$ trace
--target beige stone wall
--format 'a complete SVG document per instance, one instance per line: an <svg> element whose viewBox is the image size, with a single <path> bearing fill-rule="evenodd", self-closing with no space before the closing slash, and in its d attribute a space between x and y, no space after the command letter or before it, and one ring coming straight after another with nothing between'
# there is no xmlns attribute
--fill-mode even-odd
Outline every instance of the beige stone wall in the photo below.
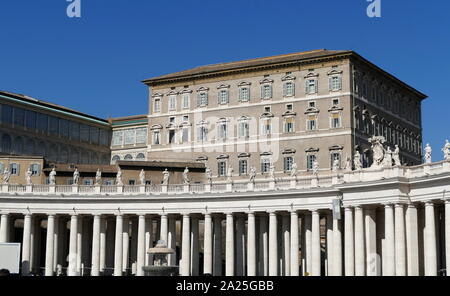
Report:
<svg viewBox="0 0 450 296"><path fill-rule="evenodd" d="M18 174L11 175L9 184L26 184L26 173L29 167L33 164L38 164L41 171L38 172L38 174L31 177L33 184L43 184L46 176L42 173L42 169L44 164L43 158L34 158L12 157L0 157L0 168L1 166L0 175L0 184L3 180L4 167L8 167L11 172L10 165L14 163L19 165L19 170Z"/></svg>

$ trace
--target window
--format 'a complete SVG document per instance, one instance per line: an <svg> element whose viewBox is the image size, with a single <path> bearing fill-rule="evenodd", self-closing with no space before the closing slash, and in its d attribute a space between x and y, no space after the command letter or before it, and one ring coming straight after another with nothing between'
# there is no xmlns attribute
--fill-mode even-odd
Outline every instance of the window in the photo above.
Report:
<svg viewBox="0 0 450 296"><path fill-rule="evenodd" d="M315 79L307 79L306 82L306 94L313 94L317 92L317 80Z"/></svg>
<svg viewBox="0 0 450 296"><path fill-rule="evenodd" d="M89 179L85 180L83 180L83 185L88 186L92 186L93 184L93 180Z"/></svg>
<svg viewBox="0 0 450 296"><path fill-rule="evenodd" d="M270 169L270 159L268 158L262 158L261 161L261 173L268 173Z"/></svg>
<svg viewBox="0 0 450 296"><path fill-rule="evenodd" d="M169 137L168 141L169 139L169 144L171 144L175 143L175 130L169 130Z"/></svg>
<svg viewBox="0 0 450 296"><path fill-rule="evenodd" d="M145 155L143 153L139 153L136 157L136 159L142 160L145 159Z"/></svg>
<svg viewBox="0 0 450 296"><path fill-rule="evenodd" d="M134 180L129 180L128 183L128 185L135 185L136 181Z"/></svg>
<svg viewBox="0 0 450 296"><path fill-rule="evenodd" d="M286 106L286 110L289 111L293 111L293 104L287 104Z"/></svg>
<svg viewBox="0 0 450 296"><path fill-rule="evenodd" d="M153 144L156 145L160 145L161 141L160 143L160 131L158 130L159 131L154 131L153 134Z"/></svg>
<svg viewBox="0 0 450 296"><path fill-rule="evenodd" d="M190 95L188 94L183 94L182 99L182 107L185 109L189 108L190 102Z"/></svg>
<svg viewBox="0 0 450 296"><path fill-rule="evenodd" d="M119 146L123 144L123 131L114 131L113 134L112 145L115 146Z"/></svg>
<svg viewBox="0 0 450 296"><path fill-rule="evenodd" d="M342 80L341 76L334 75L336 76L331 76L329 79L329 90L332 91L336 91L341 90L342 86Z"/></svg>
<svg viewBox="0 0 450 296"><path fill-rule="evenodd" d="M316 102L315 101L312 101L308 102L309 109L310 108L316 108Z"/></svg>
<svg viewBox="0 0 450 296"><path fill-rule="evenodd" d="M312 154L308 154L310 155L307 155L307 170L312 170L313 168L313 164L316 159L316 155Z"/></svg>
<svg viewBox="0 0 450 296"><path fill-rule="evenodd" d="M294 96L295 94L295 87L293 82L292 81L284 83L283 90L283 96Z"/></svg>
<svg viewBox="0 0 450 296"><path fill-rule="evenodd" d="M218 129L218 138L224 140L227 138L227 124L224 122L220 123L219 122Z"/></svg>
<svg viewBox="0 0 450 296"><path fill-rule="evenodd" d="M155 100L154 98L154 112L161 112L161 100L160 98L156 98Z"/></svg>
<svg viewBox="0 0 450 296"><path fill-rule="evenodd" d="M201 142L203 141L207 141L207 136L208 130L206 126L200 126L199 128L198 126L198 131L197 140Z"/></svg>
<svg viewBox="0 0 450 296"><path fill-rule="evenodd" d="M26 111L26 125L27 129L35 129L36 127L36 121L37 113L33 111Z"/></svg>
<svg viewBox="0 0 450 296"><path fill-rule="evenodd" d="M50 134L57 135L59 134L59 119L55 117L51 116L49 116L49 121L48 123L49 127L48 129ZM86 142L90 141L89 140L89 135L88 138ZM88 129L90 128L88 127L87 127ZM89 134L89 131L88 132Z"/></svg>
<svg viewBox="0 0 450 296"><path fill-rule="evenodd" d="M11 175L19 175L20 173L20 165L16 163L11 163L10 166L10 171Z"/></svg>
<svg viewBox="0 0 450 296"><path fill-rule="evenodd" d="M262 119L261 135L270 135L271 133L271 120L266 118L267 119Z"/></svg>
<svg viewBox="0 0 450 296"><path fill-rule="evenodd" d="M118 161L120 160L120 156L116 155L112 157L112 163L114 164Z"/></svg>
<svg viewBox="0 0 450 296"><path fill-rule="evenodd" d="M290 133L294 132L294 119L293 117L289 117L285 119L285 127L284 132L286 133Z"/></svg>
<svg viewBox="0 0 450 296"><path fill-rule="evenodd" d="M242 102L248 102L250 99L250 88L248 87L241 87L239 91L239 101Z"/></svg>
<svg viewBox="0 0 450 296"><path fill-rule="evenodd" d="M247 160L239 160L239 174L240 176L247 175L247 171L248 165Z"/></svg>
<svg viewBox="0 0 450 296"><path fill-rule="evenodd" d="M183 127L182 130L182 143L188 143L189 141L189 127Z"/></svg>
<svg viewBox="0 0 450 296"><path fill-rule="evenodd" d="M169 110L176 110L176 96L170 96L169 99Z"/></svg>
<svg viewBox="0 0 450 296"><path fill-rule="evenodd" d="M2 123L7 123L11 124L13 119L13 114L12 116L13 110L12 112L13 108L11 106L7 105L2 105L1 116ZM47 123L45 123L45 126L47 126Z"/></svg>
<svg viewBox="0 0 450 296"><path fill-rule="evenodd" d="M249 136L249 125L248 121L241 121L240 123L239 121L238 135L239 137L244 138L248 138Z"/></svg>
<svg viewBox="0 0 450 296"><path fill-rule="evenodd" d="M124 131L124 144L127 145L131 145L135 144L136 140L136 133L135 129L128 129Z"/></svg>
<svg viewBox="0 0 450 296"><path fill-rule="evenodd" d="M0 174L3 174L4 170L4 164L0 162Z"/></svg>
<svg viewBox="0 0 450 296"><path fill-rule="evenodd" d="M316 116L314 115L308 115L307 124L307 130L312 131L317 129Z"/></svg>
<svg viewBox="0 0 450 296"><path fill-rule="evenodd" d="M147 142L147 128L140 128L136 129L136 144L146 144Z"/></svg>
<svg viewBox="0 0 450 296"><path fill-rule="evenodd" d="M89 136L90 138L89 131L89 126L81 124L80 125L80 140L84 142L89 142Z"/></svg>
<svg viewBox="0 0 450 296"><path fill-rule="evenodd" d="M331 116L331 128L340 128L341 126L341 118L339 113L332 113Z"/></svg>
<svg viewBox="0 0 450 296"><path fill-rule="evenodd" d="M14 125L17 126L25 126L25 121L24 123L25 117L25 110L24 110L20 108L14 108Z"/></svg>
<svg viewBox="0 0 450 296"><path fill-rule="evenodd" d="M290 172L292 169L293 161L293 157L289 156L285 157L284 158L284 172Z"/></svg>
<svg viewBox="0 0 450 296"><path fill-rule="evenodd" d="M218 103L221 104L227 104L229 101L229 93L227 89L220 89L218 95Z"/></svg>
<svg viewBox="0 0 450 296"><path fill-rule="evenodd" d="M31 164L30 169L32 173L32 176L39 176L40 174L40 165L38 164Z"/></svg>
<svg viewBox="0 0 450 296"><path fill-rule="evenodd" d="M197 101L197 105L200 106L207 106L208 104L208 93L206 92L199 92L198 94Z"/></svg>
<svg viewBox="0 0 450 296"><path fill-rule="evenodd" d="M171 124L175 124L175 117L170 117L169 120L170 125Z"/></svg>
<svg viewBox="0 0 450 296"><path fill-rule="evenodd" d="M93 144L98 145L99 141L99 129L95 127L90 127L90 143Z"/></svg>
<svg viewBox="0 0 450 296"><path fill-rule="evenodd" d="M183 115L182 120L182 122L189 122L189 116L187 115Z"/></svg>
<svg viewBox="0 0 450 296"><path fill-rule="evenodd" d="M332 106L334 107L338 107L339 105L339 99L333 99L332 102Z"/></svg>
<svg viewBox="0 0 450 296"><path fill-rule="evenodd" d="M266 84L261 86L261 98L264 99L268 99L272 98L272 86L270 84Z"/></svg>
<svg viewBox="0 0 450 296"><path fill-rule="evenodd" d="M80 124L76 122L70 122L70 137L72 140L79 141L80 137Z"/></svg>
<svg viewBox="0 0 450 296"><path fill-rule="evenodd" d="M226 162L224 161L219 161L218 164L218 176L226 176Z"/></svg>
<svg viewBox="0 0 450 296"><path fill-rule="evenodd" d="M111 186L115 183L111 180L105 180L104 183L104 185L109 186Z"/></svg>
<svg viewBox="0 0 450 296"><path fill-rule="evenodd" d="M125 155L126 156L122 159L129 160L133 160L133 156L130 154L129 154Z"/></svg>
<svg viewBox="0 0 450 296"><path fill-rule="evenodd" d="M271 107L269 106L265 106L264 108L264 112L267 113L271 113Z"/></svg>
<svg viewBox="0 0 450 296"><path fill-rule="evenodd" d="M333 152L332 154L331 152L330 164L330 168L333 168L333 164L335 160L337 160L339 164L338 168L340 169L341 167L341 154L337 152Z"/></svg>

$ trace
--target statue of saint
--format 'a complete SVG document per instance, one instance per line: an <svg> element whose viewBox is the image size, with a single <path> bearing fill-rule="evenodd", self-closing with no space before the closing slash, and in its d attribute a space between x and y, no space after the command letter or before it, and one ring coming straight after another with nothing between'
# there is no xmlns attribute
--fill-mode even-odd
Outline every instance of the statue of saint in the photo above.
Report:
<svg viewBox="0 0 450 296"><path fill-rule="evenodd" d="M444 154L444 160L450 160L450 145L449 140L446 140L445 143L444 148L443 146L442 150Z"/></svg>
<svg viewBox="0 0 450 296"><path fill-rule="evenodd" d="M8 168L5 168L3 175L3 184L9 184L10 179L11 175L11 173Z"/></svg>
<svg viewBox="0 0 450 296"><path fill-rule="evenodd" d="M206 167L205 172L206 178L209 184L212 183L212 170L208 167Z"/></svg>
<svg viewBox="0 0 450 296"><path fill-rule="evenodd" d="M425 149L424 148L425 152L424 159L425 157L425 163L429 164L430 163L432 162L432 149L429 143L427 143Z"/></svg>
<svg viewBox="0 0 450 296"><path fill-rule="evenodd" d="M170 174L167 169L167 167L163 172L163 185L168 185L170 176Z"/></svg>
<svg viewBox="0 0 450 296"><path fill-rule="evenodd" d="M95 182L96 185L100 185L101 183L102 174L99 168L96 173Z"/></svg>
<svg viewBox="0 0 450 296"><path fill-rule="evenodd" d="M145 173L144 169L142 169L139 175L140 183L141 185L145 185Z"/></svg>
<svg viewBox="0 0 450 296"><path fill-rule="evenodd" d="M348 171L352 171L352 162L351 157L347 156L346 159L346 163L345 170Z"/></svg>
<svg viewBox="0 0 450 296"><path fill-rule="evenodd" d="M76 168L73 174L73 183L74 185L78 185L80 174L77 168Z"/></svg>
<svg viewBox="0 0 450 296"><path fill-rule="evenodd" d="M186 167L183 173L183 184L186 185L190 183L190 181L188 177L189 170L188 167Z"/></svg>
<svg viewBox="0 0 450 296"><path fill-rule="evenodd" d="M398 145L395 145L395 149L392 154L392 159L395 166L401 166L400 155L400 150Z"/></svg>
<svg viewBox="0 0 450 296"><path fill-rule="evenodd" d="M56 173L55 168L52 168L52 170L49 175L49 181L50 185L55 185L56 183Z"/></svg>
<svg viewBox="0 0 450 296"><path fill-rule="evenodd" d="M122 176L122 172L119 166L118 171L116 177L116 183L118 186L122 186L123 185Z"/></svg>
<svg viewBox="0 0 450 296"><path fill-rule="evenodd" d="M312 168L313 174L316 178L318 176L319 172L319 164L317 160L318 159L314 159Z"/></svg>
<svg viewBox="0 0 450 296"><path fill-rule="evenodd" d="M373 162L372 167L378 167L382 166L384 158L384 153L385 151L383 146L384 138L382 137L373 137L369 140L372 144L371 148L373 153Z"/></svg>
<svg viewBox="0 0 450 296"><path fill-rule="evenodd" d="M269 169L269 176L273 181L275 178L275 167L273 163L271 163Z"/></svg>
<svg viewBox="0 0 450 296"><path fill-rule="evenodd" d="M361 156L358 150L356 150L355 153L353 163L355 170L360 170L362 169Z"/></svg>
<svg viewBox="0 0 450 296"><path fill-rule="evenodd" d="M385 155L383 165L385 167L392 167L393 153L393 151L389 148L391 147L387 147L387 149L385 149Z"/></svg>
<svg viewBox="0 0 450 296"><path fill-rule="evenodd" d="M250 172L249 174L250 178L249 182L253 183L254 181L255 183L256 173L256 169L253 167L250 168Z"/></svg>
<svg viewBox="0 0 450 296"><path fill-rule="evenodd" d="M229 166L227 174L227 182L230 183L232 182L232 179L234 171L233 167Z"/></svg>
<svg viewBox="0 0 450 296"><path fill-rule="evenodd" d="M338 158L335 158L333 161L332 167L332 171L335 172L337 172L338 171L340 166L340 162Z"/></svg>
<svg viewBox="0 0 450 296"><path fill-rule="evenodd" d="M293 177L297 177L297 165L295 161L292 165L290 172L290 176Z"/></svg>
<svg viewBox="0 0 450 296"><path fill-rule="evenodd" d="M26 173L26 184L28 185L32 185L32 181L31 179L32 173L31 168L28 168L27 172Z"/></svg>

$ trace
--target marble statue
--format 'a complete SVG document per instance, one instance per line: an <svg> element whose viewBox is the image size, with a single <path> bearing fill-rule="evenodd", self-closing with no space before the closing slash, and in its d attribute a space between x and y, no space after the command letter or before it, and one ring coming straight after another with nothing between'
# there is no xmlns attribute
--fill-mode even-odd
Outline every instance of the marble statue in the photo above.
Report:
<svg viewBox="0 0 450 296"><path fill-rule="evenodd" d="M271 163L269 169L269 176L273 181L275 178L275 167L273 163Z"/></svg>
<svg viewBox="0 0 450 296"><path fill-rule="evenodd" d="M74 173L73 174L73 183L74 185L78 185L80 175L78 169L75 169Z"/></svg>
<svg viewBox="0 0 450 296"><path fill-rule="evenodd" d="M28 185L32 185L32 179L31 181L32 173L31 168L28 168L28 169L26 173L26 184Z"/></svg>
<svg viewBox="0 0 450 296"><path fill-rule="evenodd" d="M229 166L227 174L227 182L230 183L232 182L232 180L234 169L230 166Z"/></svg>
<svg viewBox="0 0 450 296"><path fill-rule="evenodd" d="M189 170L188 167L186 167L183 173L183 184L186 185L190 183L190 181L188 177Z"/></svg>
<svg viewBox="0 0 450 296"><path fill-rule="evenodd" d="M250 169L250 173L249 174L250 178L249 182L253 183L254 182L255 182L256 175L256 171L255 167L251 167Z"/></svg>
<svg viewBox="0 0 450 296"><path fill-rule="evenodd" d="M206 167L205 172L206 178L209 184L213 183L212 182L212 170L208 167Z"/></svg>
<svg viewBox="0 0 450 296"><path fill-rule="evenodd" d="M346 159L346 163L345 170L348 171L352 171L352 162L351 157L347 156Z"/></svg>
<svg viewBox="0 0 450 296"><path fill-rule="evenodd" d="M167 167L163 172L163 185L168 185L170 176L170 174L167 169Z"/></svg>
<svg viewBox="0 0 450 296"><path fill-rule="evenodd" d="M118 186L122 186L123 185L122 176L122 172L120 168L119 167L116 177L116 183Z"/></svg>
<svg viewBox="0 0 450 296"><path fill-rule="evenodd" d="M371 147L373 154L373 162L372 167L374 168L381 167L383 163L385 151L383 145L384 141L385 143L384 137L380 136L376 136L369 139L372 145Z"/></svg>
<svg viewBox="0 0 450 296"><path fill-rule="evenodd" d="M96 173L95 182L96 185L100 185L101 183L102 174L99 168Z"/></svg>
<svg viewBox="0 0 450 296"><path fill-rule="evenodd" d="M445 143L444 148L443 146L442 150L444 154L444 160L450 160L450 145L449 140L446 140Z"/></svg>
<svg viewBox="0 0 450 296"><path fill-rule="evenodd" d="M361 156L358 150L356 150L355 153L353 163L355 170L361 170L362 168Z"/></svg>
<svg viewBox="0 0 450 296"><path fill-rule="evenodd" d="M313 170L313 174L316 178L318 176L319 172L319 164L317 160L316 159L313 161L312 172Z"/></svg>
<svg viewBox="0 0 450 296"><path fill-rule="evenodd" d="M56 173L55 168L52 168L52 170L49 175L49 184L51 185L55 185L56 183Z"/></svg>
<svg viewBox="0 0 450 296"><path fill-rule="evenodd" d="M432 162L432 149L429 143L427 143L425 149L424 148L425 152L424 159L425 157L425 163L429 164L430 163Z"/></svg>
<svg viewBox="0 0 450 296"><path fill-rule="evenodd" d="M140 183L140 185L145 185L145 173L144 169L142 169L139 175Z"/></svg>
<svg viewBox="0 0 450 296"><path fill-rule="evenodd" d="M332 170L333 172L337 172L339 169L340 163L339 158L338 160L337 158L333 160L332 166Z"/></svg>
<svg viewBox="0 0 450 296"><path fill-rule="evenodd" d="M8 168L5 168L3 175L3 184L9 184L10 176L11 178L11 173Z"/></svg>
<svg viewBox="0 0 450 296"><path fill-rule="evenodd" d="M400 150L398 145L395 145L395 149L392 153L392 159L395 166L401 166L400 155Z"/></svg>
<svg viewBox="0 0 450 296"><path fill-rule="evenodd" d="M293 177L297 177L297 164L294 162L292 165L290 172L290 176Z"/></svg>
<svg viewBox="0 0 450 296"><path fill-rule="evenodd" d="M391 147L387 147L387 149L385 149L385 155L383 163L384 168L385 167L392 167L393 153L393 151L389 148Z"/></svg>

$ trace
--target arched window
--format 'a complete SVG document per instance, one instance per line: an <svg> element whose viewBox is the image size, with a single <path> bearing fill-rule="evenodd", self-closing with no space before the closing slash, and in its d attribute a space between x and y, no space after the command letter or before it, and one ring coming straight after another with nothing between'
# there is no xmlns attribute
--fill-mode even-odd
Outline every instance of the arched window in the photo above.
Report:
<svg viewBox="0 0 450 296"><path fill-rule="evenodd" d="M118 161L120 160L120 156L116 155L112 157L112 163L114 164Z"/></svg>
<svg viewBox="0 0 450 296"><path fill-rule="evenodd" d="M136 159L140 160L144 160L145 159L145 155L143 153L139 153L136 157Z"/></svg>
<svg viewBox="0 0 450 296"><path fill-rule="evenodd" d="M123 158L126 160L132 160L133 159L132 155L128 154Z"/></svg>
<svg viewBox="0 0 450 296"><path fill-rule="evenodd" d="M11 153L11 148L12 142L11 138L8 134L4 134L2 137L1 151L4 153Z"/></svg>

